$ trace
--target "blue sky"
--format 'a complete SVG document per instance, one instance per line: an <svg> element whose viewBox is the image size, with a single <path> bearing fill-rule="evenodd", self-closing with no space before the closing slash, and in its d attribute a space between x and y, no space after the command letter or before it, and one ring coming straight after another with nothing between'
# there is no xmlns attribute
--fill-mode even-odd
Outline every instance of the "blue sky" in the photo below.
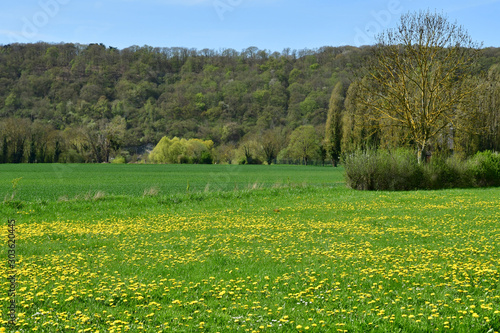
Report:
<svg viewBox="0 0 500 333"><path fill-rule="evenodd" d="M234 48L239 51L250 46L281 52L284 48L299 49L332 46L374 44L373 35L385 29L394 27L402 13L423 9L430 9L445 13L452 22L456 21L467 29L474 40L489 46L500 47L500 0L459 0L447 1L407 0L353 0L349 1L327 0L300 1L296 0L153 0L19 0L15 1L2 1L0 13L0 45L15 42L28 43L40 41L52 42L98 43L120 48L136 45L148 45L158 47L184 47L202 49Z"/></svg>

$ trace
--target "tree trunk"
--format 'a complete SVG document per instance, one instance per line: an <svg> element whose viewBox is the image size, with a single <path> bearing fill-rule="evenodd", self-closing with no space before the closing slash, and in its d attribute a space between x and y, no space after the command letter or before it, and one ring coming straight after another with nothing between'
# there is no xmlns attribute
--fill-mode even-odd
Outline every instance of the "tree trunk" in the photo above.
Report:
<svg viewBox="0 0 500 333"><path fill-rule="evenodd" d="M426 145L422 145L419 149L417 153L417 158L418 164L421 164L423 161L423 157L425 146Z"/></svg>

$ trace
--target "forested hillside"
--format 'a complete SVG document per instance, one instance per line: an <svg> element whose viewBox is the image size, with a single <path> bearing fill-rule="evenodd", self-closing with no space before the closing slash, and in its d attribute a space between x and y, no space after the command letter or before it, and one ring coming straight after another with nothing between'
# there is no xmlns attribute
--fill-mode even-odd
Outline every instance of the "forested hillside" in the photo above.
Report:
<svg viewBox="0 0 500 333"><path fill-rule="evenodd" d="M316 50L286 50L274 53L251 47L240 52L232 49L214 50L199 50L180 48L131 47L123 50L96 44L88 45L35 43L0 46L0 162L104 162L119 154L133 161L146 145L156 145L162 137L209 140L214 143L214 160L224 162L234 161L236 149L245 160L270 161L281 152L282 157L325 158L325 148L321 150L329 106L336 108L343 138L339 144L345 152L371 140L379 145L383 136L372 133L359 124L361 110L355 103L359 70L372 56L372 47L326 47ZM476 70L479 90L476 108L484 109L484 119L478 119L478 126L489 125L488 131L478 134L462 135L461 144L469 150L500 148L499 124L500 100L500 48L484 49ZM299 140L301 132L310 137L311 126L315 132L316 153L302 157L288 141ZM266 154L265 140L272 144L272 154ZM297 128L300 133L292 135Z"/></svg>

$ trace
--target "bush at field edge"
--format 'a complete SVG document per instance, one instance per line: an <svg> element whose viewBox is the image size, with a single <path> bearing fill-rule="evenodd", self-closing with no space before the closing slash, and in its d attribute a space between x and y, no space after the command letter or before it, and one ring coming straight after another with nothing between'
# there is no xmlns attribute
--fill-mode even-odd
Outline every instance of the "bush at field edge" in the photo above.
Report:
<svg viewBox="0 0 500 333"><path fill-rule="evenodd" d="M391 152L384 150L367 149L362 151L361 150L346 156L344 162L346 173L346 183L348 187L359 190L406 190L429 189L458 188L500 186L500 154L487 151L478 153L469 160L461 160L453 156L448 158L434 157L430 163L418 164L415 154L407 150L398 150Z"/></svg>

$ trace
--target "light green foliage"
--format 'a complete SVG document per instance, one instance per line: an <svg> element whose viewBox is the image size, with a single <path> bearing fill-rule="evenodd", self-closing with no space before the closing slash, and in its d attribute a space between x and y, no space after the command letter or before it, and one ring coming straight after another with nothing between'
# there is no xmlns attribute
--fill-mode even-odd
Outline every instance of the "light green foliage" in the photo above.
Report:
<svg viewBox="0 0 500 333"><path fill-rule="evenodd" d="M290 137L290 142L287 148L287 151L290 157L301 160L306 165L311 159L318 158L320 145L319 135L314 127L310 125L304 125L299 127L293 131Z"/></svg>
<svg viewBox="0 0 500 333"><path fill-rule="evenodd" d="M211 140L206 140L192 139L188 140L175 137L172 140L167 137L163 137L150 154L149 159L154 163L166 163L170 164L181 163L211 163L212 159L212 150L214 145Z"/></svg>
<svg viewBox="0 0 500 333"><path fill-rule="evenodd" d="M124 164L126 163L126 159L123 156L119 155L115 157L111 162L113 164Z"/></svg>
<svg viewBox="0 0 500 333"><path fill-rule="evenodd" d="M367 82L363 83L356 81L349 85L345 100L345 110L342 119L342 135L341 150L344 154L353 152L359 149L364 149L379 146L381 133L379 124L374 118L372 110L358 101L363 98L362 87L363 84L368 84ZM398 140L400 137L391 137L390 140Z"/></svg>

